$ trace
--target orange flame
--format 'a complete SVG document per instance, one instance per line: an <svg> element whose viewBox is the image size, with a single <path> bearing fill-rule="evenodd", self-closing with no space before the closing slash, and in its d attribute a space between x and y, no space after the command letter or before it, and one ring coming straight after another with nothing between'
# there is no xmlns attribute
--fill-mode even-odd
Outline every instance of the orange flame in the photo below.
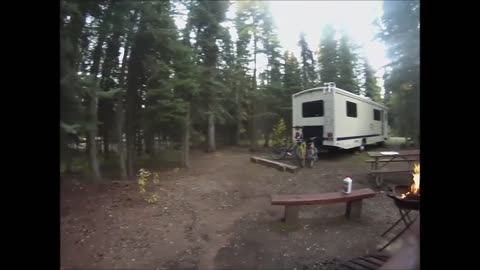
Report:
<svg viewBox="0 0 480 270"><path fill-rule="evenodd" d="M419 193L420 189L419 184L420 186L420 164L415 164L414 168L413 179L414 183L412 184L410 192L411 192L414 194L415 194Z"/></svg>
<svg viewBox="0 0 480 270"><path fill-rule="evenodd" d="M420 188L420 164L415 164L414 166L413 179L414 183L410 186L410 191L404 194L400 194L402 199L406 197L407 195L412 194L419 194Z"/></svg>

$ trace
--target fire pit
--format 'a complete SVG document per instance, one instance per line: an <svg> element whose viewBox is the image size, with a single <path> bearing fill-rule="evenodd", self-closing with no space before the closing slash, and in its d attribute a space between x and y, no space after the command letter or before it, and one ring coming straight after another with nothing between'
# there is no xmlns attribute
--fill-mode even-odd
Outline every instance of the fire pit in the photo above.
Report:
<svg viewBox="0 0 480 270"><path fill-rule="evenodd" d="M398 208L400 213L400 219L396 221L393 225L381 235L384 236L402 221L404 222L405 228L401 231L391 240L384 246L380 250L384 249L397 239L412 225L416 218L412 220L409 215L411 211L420 211L420 164L415 164L413 176L413 181L414 183L410 186L398 185L400 186L394 186L391 191L387 196L393 199L395 204Z"/></svg>
<svg viewBox="0 0 480 270"><path fill-rule="evenodd" d="M389 195L388 193L387 196L393 199L396 206L401 209L412 210L420 211L420 195L418 194L413 194L403 195L410 191L410 186L395 186Z"/></svg>
<svg viewBox="0 0 480 270"><path fill-rule="evenodd" d="M420 199L420 164L415 164L413 176L413 181L414 183L410 186L397 186L393 187L392 191L387 196L393 199L397 207L401 209L411 210L415 210L419 211Z"/></svg>

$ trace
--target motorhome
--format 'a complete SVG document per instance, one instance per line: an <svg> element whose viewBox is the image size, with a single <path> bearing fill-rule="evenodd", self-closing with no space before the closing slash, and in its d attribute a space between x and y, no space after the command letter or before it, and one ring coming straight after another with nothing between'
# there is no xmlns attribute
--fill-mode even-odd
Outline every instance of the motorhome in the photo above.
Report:
<svg viewBox="0 0 480 270"><path fill-rule="evenodd" d="M389 127L388 124L388 108L381 104L377 103L366 97L360 96L336 87L335 83L326 83L324 87L319 87L305 90L292 95L292 116L293 136L301 134L304 138L317 137L315 144L318 150L328 150L334 148L349 149L359 147L362 151L366 145L384 143L388 138Z"/></svg>

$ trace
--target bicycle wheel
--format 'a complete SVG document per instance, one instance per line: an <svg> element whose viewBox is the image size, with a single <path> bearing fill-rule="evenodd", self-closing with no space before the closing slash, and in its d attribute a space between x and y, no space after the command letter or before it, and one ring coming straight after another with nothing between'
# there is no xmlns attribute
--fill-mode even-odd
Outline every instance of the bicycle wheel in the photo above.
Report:
<svg viewBox="0 0 480 270"><path fill-rule="evenodd" d="M277 160L283 159L286 155L288 151L288 146L286 145L280 145L278 146L273 146L271 150L270 155L272 159Z"/></svg>
<svg viewBox="0 0 480 270"><path fill-rule="evenodd" d="M308 167L313 168L313 166L315 162L317 159L317 151L315 147L311 147L308 151Z"/></svg>
<svg viewBox="0 0 480 270"><path fill-rule="evenodd" d="M305 148L306 148L304 143L301 144L296 146L295 149L295 156L300 167L303 168L305 167L306 159L305 160L306 153Z"/></svg>

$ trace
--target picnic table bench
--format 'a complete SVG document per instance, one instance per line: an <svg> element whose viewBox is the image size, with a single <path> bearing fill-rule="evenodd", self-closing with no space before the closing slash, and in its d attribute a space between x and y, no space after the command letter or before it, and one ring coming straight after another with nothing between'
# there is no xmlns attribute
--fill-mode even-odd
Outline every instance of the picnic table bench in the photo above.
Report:
<svg viewBox="0 0 480 270"><path fill-rule="evenodd" d="M283 222L284 221L288 224L293 224L298 221L299 213L299 206L304 205L318 205L340 203L346 202L346 207L345 216L350 219L359 219L361 215L362 199L373 197L377 194L372 190L368 188L363 189L354 190L349 194L345 194L342 192L337 192L318 194L291 194L272 195L271 200L271 205L281 205L285 206Z"/></svg>
<svg viewBox="0 0 480 270"><path fill-rule="evenodd" d="M276 161L271 160L254 156L253 155L250 159L251 162L261 164L270 167L276 168L281 171L285 171L289 172L294 173L298 170L298 167L296 166L290 165Z"/></svg>
<svg viewBox="0 0 480 270"><path fill-rule="evenodd" d="M373 159L369 159L365 160L366 163L370 163L371 165L371 170L375 170L375 163L380 163L399 162L408 162L409 166L411 166L411 163L416 162L418 162L418 157L408 157L404 159L392 159L394 160L388 159L377 159L379 160Z"/></svg>
<svg viewBox="0 0 480 270"><path fill-rule="evenodd" d="M365 160L367 163L371 163L370 173L368 174L374 176L377 187L381 186L383 183L383 177L385 174L396 173L413 173L412 163L419 160L420 154L420 150L406 150L404 151L396 151L395 154L383 154L386 152L366 152L372 159ZM403 162L408 163L408 168L404 169L389 169L384 167L391 162Z"/></svg>

